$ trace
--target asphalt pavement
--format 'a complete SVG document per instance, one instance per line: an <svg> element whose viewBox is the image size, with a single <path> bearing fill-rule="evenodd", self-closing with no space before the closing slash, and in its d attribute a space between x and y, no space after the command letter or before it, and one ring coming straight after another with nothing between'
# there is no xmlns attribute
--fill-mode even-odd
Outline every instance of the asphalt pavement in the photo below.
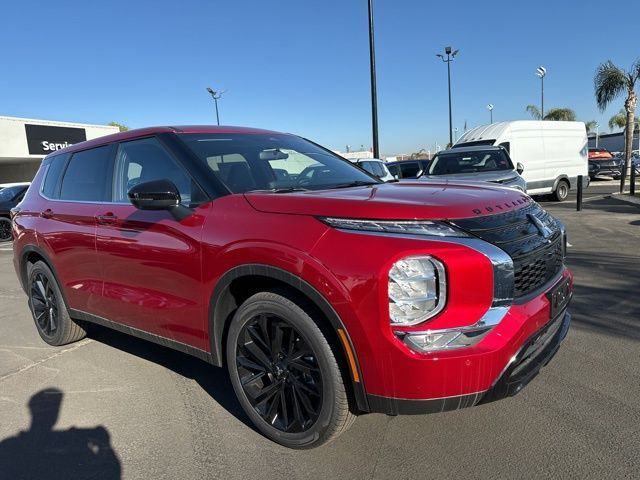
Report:
<svg viewBox="0 0 640 480"><path fill-rule="evenodd" d="M26 478L183 479L259 479L548 478L640 478L640 254L640 208L612 199L601 199L593 189L594 197L577 213L574 204L546 202L542 205L565 222L569 233L569 263L575 274L572 328L555 359L518 396L476 408L434 415L389 417L377 414L361 416L350 430L332 444L309 451L288 450L271 442L253 430L236 401L225 371L171 350L101 328L94 328L89 339L60 348L47 347L37 334L11 264L11 254L6 245L0 246L0 479ZM614 182L603 182L607 190L616 191Z"/></svg>

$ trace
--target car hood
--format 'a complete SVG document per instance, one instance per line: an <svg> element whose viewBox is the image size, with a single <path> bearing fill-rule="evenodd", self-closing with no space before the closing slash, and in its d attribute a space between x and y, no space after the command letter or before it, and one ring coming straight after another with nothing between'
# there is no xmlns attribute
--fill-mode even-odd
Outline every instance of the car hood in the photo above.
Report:
<svg viewBox="0 0 640 480"><path fill-rule="evenodd" d="M424 175L419 179L442 181L445 177L446 178L452 181L465 180L490 182L499 183L505 183L516 179L519 175L513 170L504 170L502 171L479 172L473 173L468 173L450 174L441 176L437 175Z"/></svg>
<svg viewBox="0 0 640 480"><path fill-rule="evenodd" d="M484 184L470 184L443 182L437 183L416 181L404 183L387 183L364 187L344 188L329 190L283 193L246 193L245 198L256 209L263 212L351 218L412 220L413 219L457 219L499 213L517 209L532 202L531 198L518 190Z"/></svg>

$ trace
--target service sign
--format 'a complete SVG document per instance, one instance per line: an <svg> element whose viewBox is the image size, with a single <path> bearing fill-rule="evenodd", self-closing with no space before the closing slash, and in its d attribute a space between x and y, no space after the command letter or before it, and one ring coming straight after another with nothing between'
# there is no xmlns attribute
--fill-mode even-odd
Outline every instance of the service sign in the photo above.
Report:
<svg viewBox="0 0 640 480"><path fill-rule="evenodd" d="M46 155L52 152L86 140L86 133L85 129L81 128L64 127L41 125L25 124L25 128L29 154L38 155Z"/></svg>

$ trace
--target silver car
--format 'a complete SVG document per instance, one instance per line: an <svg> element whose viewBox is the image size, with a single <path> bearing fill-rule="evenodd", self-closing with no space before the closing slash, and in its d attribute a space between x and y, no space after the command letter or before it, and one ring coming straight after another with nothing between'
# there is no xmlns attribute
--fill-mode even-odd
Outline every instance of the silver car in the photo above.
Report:
<svg viewBox="0 0 640 480"><path fill-rule="evenodd" d="M491 182L518 189L526 193L526 182L522 176L523 166L519 163L515 168L507 151L502 146L495 146L477 145L479 146L460 147L441 151L434 156L428 167L420 179L429 180L440 180L445 179L455 181Z"/></svg>

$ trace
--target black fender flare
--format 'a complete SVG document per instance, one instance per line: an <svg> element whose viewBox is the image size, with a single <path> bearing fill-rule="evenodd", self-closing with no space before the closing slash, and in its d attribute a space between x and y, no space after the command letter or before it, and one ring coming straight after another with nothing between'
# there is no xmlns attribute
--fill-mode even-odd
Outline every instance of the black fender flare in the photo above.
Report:
<svg viewBox="0 0 640 480"><path fill-rule="evenodd" d="M365 412L369 411L367 399L357 355L348 332L339 316L327 299L311 285L298 276L280 268L263 264L247 264L232 268L222 275L216 284L210 298L208 320L208 328L211 352L211 363L217 366L223 366L223 338L228 318L224 313L228 310L229 306L223 299L233 281L244 276L260 276L279 281L291 287L304 295L315 304L328 320L343 348L344 357L353 359L355 366L356 372L347 367L350 372L349 377L357 406L359 410ZM340 330L344 333L344 339L341 339ZM343 345L345 338L348 346ZM351 352L346 351L347 347Z"/></svg>
<svg viewBox="0 0 640 480"><path fill-rule="evenodd" d="M565 179L569 186L569 190L571 190L571 182L568 176L566 175L561 175L557 177L554 182L552 192L555 192L560 181Z"/></svg>

